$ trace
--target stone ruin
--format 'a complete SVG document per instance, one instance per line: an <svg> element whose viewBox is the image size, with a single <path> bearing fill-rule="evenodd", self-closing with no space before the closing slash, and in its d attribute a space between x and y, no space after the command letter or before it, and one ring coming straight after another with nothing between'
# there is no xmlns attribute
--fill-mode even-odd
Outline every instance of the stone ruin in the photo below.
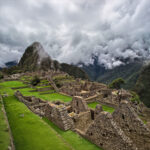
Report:
<svg viewBox="0 0 150 150"><path fill-rule="evenodd" d="M67 107L66 109L65 105L61 104L58 103L58 104L51 103L49 102L45 109L45 117L52 121L52 122L60 128L64 130L68 130L72 128L73 128L73 121L67 112Z"/></svg>
<svg viewBox="0 0 150 150"><path fill-rule="evenodd" d="M68 112L67 108L64 104L59 102L55 103L51 103L46 101L44 101L38 98L36 98L32 96L23 96L18 90L15 94L19 101L23 102L31 111L38 115L42 117L45 117L52 121L55 124L60 128L64 130L67 130L73 128L73 121L69 115Z"/></svg>
<svg viewBox="0 0 150 150"><path fill-rule="evenodd" d="M27 97L23 96L20 92L16 92L15 95L21 102L25 103L30 110L37 114L50 120L60 128L64 130L71 130L76 132L83 137L87 139L98 146L106 150L150 150L150 130L142 121L138 116L131 105L128 101L123 101L117 106L115 111L111 114L103 111L102 106L98 104L95 110L88 108L86 101L81 97L75 95L70 103L63 103L58 101L53 103L44 101L34 97Z"/></svg>

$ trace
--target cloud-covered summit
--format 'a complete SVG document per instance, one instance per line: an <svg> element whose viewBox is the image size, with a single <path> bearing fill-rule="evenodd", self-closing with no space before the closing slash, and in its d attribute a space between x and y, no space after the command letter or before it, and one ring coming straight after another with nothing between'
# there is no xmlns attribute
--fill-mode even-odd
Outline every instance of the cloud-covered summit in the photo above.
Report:
<svg viewBox="0 0 150 150"><path fill-rule="evenodd" d="M25 1L17 0L12 1L8 0L3 1L1 0L0 3L0 66L2 66L5 62L13 60L19 60L26 47L35 41L41 42L45 49L53 59L56 59L62 62L73 63L75 64L81 62L88 64L93 63L93 55L98 56L98 60L100 64L104 64L108 69L124 63L120 60L128 58L133 59L139 57L149 58L150 54L150 0L73 0L23 0Z"/></svg>

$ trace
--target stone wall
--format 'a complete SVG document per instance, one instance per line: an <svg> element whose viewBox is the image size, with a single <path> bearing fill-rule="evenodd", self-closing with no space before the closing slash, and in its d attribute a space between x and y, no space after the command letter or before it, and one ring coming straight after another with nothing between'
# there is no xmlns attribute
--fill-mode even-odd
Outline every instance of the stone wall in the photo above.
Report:
<svg viewBox="0 0 150 150"><path fill-rule="evenodd" d="M106 112L100 112L95 119L89 127L84 135L81 135L84 137L91 141L91 142L96 144L97 146L101 147L106 150L137 150L136 146L133 143L124 133L120 127L114 121L112 115Z"/></svg>
<svg viewBox="0 0 150 150"><path fill-rule="evenodd" d="M69 115L68 116L67 110L65 106L61 104L59 105L54 104L49 102L45 110L45 117L52 121L55 124L60 128L64 130L68 130L72 128L73 128L73 121Z"/></svg>
<svg viewBox="0 0 150 150"><path fill-rule="evenodd" d="M74 125L75 129L77 129L83 132L87 131L86 130L93 120L91 118L91 112L89 111L85 111L87 112L83 112L74 117L73 121L74 119Z"/></svg>
<svg viewBox="0 0 150 150"><path fill-rule="evenodd" d="M15 91L15 95L19 101L23 102L31 111L40 116L45 116L45 108L47 104L47 102L41 100L41 99L34 97L26 97L22 95L18 90L16 93Z"/></svg>
<svg viewBox="0 0 150 150"><path fill-rule="evenodd" d="M51 121L59 127L64 130L67 130L73 128L73 122L72 118L68 115L67 108L64 104L56 102L55 104L53 103L47 102L35 97L30 96L28 97L23 96L18 90L15 94L19 101L23 102L31 111L40 116L48 118Z"/></svg>
<svg viewBox="0 0 150 150"><path fill-rule="evenodd" d="M127 136L135 143L139 150L150 150L150 131L149 129L143 122L135 112L128 101L122 101L122 102L118 108L118 110L117 108L113 114L113 117L115 121L122 129Z"/></svg>
<svg viewBox="0 0 150 150"><path fill-rule="evenodd" d="M86 101L84 101L82 97L76 96L74 96L72 101L71 102L72 111L78 114L81 112L85 112L89 110L89 109L87 105Z"/></svg>

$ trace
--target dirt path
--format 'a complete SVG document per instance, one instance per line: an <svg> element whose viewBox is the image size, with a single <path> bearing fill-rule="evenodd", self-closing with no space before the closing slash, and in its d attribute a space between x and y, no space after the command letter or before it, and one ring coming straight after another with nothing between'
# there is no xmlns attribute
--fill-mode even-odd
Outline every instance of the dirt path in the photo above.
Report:
<svg viewBox="0 0 150 150"><path fill-rule="evenodd" d="M8 120L5 109L2 96L0 94L0 99L2 103L2 111L4 112L4 116L6 121L6 123L8 127L10 138L11 150L15 150L14 142L12 141L14 141L13 138L9 124Z"/></svg>

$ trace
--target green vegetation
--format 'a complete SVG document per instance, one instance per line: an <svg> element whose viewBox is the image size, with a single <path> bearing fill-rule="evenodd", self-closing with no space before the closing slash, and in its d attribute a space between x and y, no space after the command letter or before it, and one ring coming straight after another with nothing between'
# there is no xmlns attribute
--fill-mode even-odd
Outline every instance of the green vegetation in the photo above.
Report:
<svg viewBox="0 0 150 150"><path fill-rule="evenodd" d="M42 93L51 91L49 92L53 92L50 90L42 92L38 92L36 91L34 92L32 91L36 89L30 88L22 88L24 89L19 89L20 92L25 96L34 96L40 98L44 100L50 101L54 101L59 100L64 102L68 102L72 100L72 97L67 96L62 94L57 93L45 94L40 94ZM6 91L12 93L16 91L17 90L13 90L13 91L8 87L15 88L25 86L26 86L26 85L19 81L6 81L8 82L4 82L0 83L0 86L4 88L0 89L2 93L5 93Z"/></svg>
<svg viewBox="0 0 150 150"><path fill-rule="evenodd" d="M46 150L54 149L63 150L70 149L65 144L48 125L43 122L40 117L39 117L31 112L24 104L20 102L13 96L8 96L10 97L4 98L4 101L7 114L12 132L14 138L14 142L16 147L16 150L30 150L37 149L35 150L48 149Z"/></svg>
<svg viewBox="0 0 150 150"><path fill-rule="evenodd" d="M74 148L72 149L79 150L85 150L83 149L90 150L103 150L99 148L95 145L91 143L85 139L81 137L77 134L69 130L70 131L64 131L60 129L54 124L50 121L48 119L44 118L44 122L45 120L50 126L51 127L61 136Z"/></svg>
<svg viewBox="0 0 150 150"><path fill-rule="evenodd" d="M106 105L102 105L103 110L109 112L109 113L113 113L115 109L112 107Z"/></svg>
<svg viewBox="0 0 150 150"><path fill-rule="evenodd" d="M5 117L4 113L2 109L2 104L3 106L2 101L0 98L0 150L4 150L8 149L8 146L10 146L10 141L9 132Z"/></svg>
<svg viewBox="0 0 150 150"><path fill-rule="evenodd" d="M118 78L114 80L113 79L112 83L109 84L109 88L118 89L122 88L121 87L121 85L125 84L125 82L122 78Z"/></svg>
<svg viewBox="0 0 150 150"><path fill-rule="evenodd" d="M93 103L89 103L88 106L90 108L91 108L95 109L97 104L101 104L97 102L91 102Z"/></svg>
<svg viewBox="0 0 150 150"><path fill-rule="evenodd" d="M0 79L3 79L4 77L2 73L0 73Z"/></svg>
<svg viewBox="0 0 150 150"><path fill-rule="evenodd" d="M34 96L40 98L44 100L50 101L54 101L59 100L64 102L68 102L72 100L72 97L71 97L57 93L45 94L41 94L43 95L39 94L42 92L38 92L34 91L36 92L32 92L30 91L34 89L31 88L26 88L18 90L25 96Z"/></svg>
<svg viewBox="0 0 150 150"><path fill-rule="evenodd" d="M103 110L110 113L113 113L115 109L112 107L106 105L102 105ZM94 103L90 103L89 102L88 107L91 108L95 109L97 104L100 104L97 102L92 102Z"/></svg>
<svg viewBox="0 0 150 150"><path fill-rule="evenodd" d="M128 89L133 89L138 78L140 73L140 71L143 66L143 61L138 60L124 65L121 65L117 67L110 69L105 69L104 66L100 65L99 65L97 60L96 59L94 65L83 66L83 68L85 71L89 76L91 80L97 81L101 83L109 84L115 79L120 77L124 79L126 83L127 84L123 85L123 88Z"/></svg>
<svg viewBox="0 0 150 150"><path fill-rule="evenodd" d="M31 80L31 85L36 86L39 82L40 84L40 79L36 76Z"/></svg>
<svg viewBox="0 0 150 150"><path fill-rule="evenodd" d="M130 99L133 103L134 102L140 103L140 99L136 92L132 91L130 93L132 94L132 98Z"/></svg>
<svg viewBox="0 0 150 150"><path fill-rule="evenodd" d="M68 73L70 75L76 77L74 78L88 79L89 79L88 75L80 68L73 65L65 64L67 63L62 63L61 65L61 69L60 67L61 71Z"/></svg>
<svg viewBox="0 0 150 150"><path fill-rule="evenodd" d="M150 99L149 101L150 97L150 64L146 66L145 66L141 72L141 73L136 84L135 89L136 92L139 96L141 101L148 107L150 107Z"/></svg>

